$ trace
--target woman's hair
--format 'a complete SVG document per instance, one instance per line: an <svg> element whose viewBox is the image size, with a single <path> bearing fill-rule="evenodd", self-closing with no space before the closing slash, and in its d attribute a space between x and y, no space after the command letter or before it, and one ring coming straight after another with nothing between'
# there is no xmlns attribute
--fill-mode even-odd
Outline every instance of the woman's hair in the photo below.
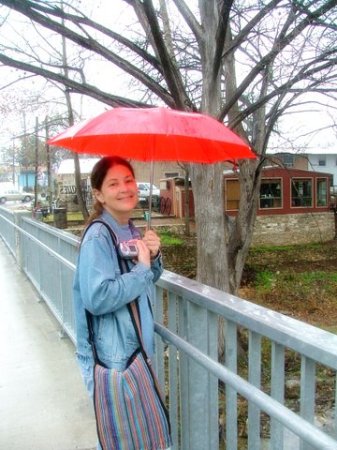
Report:
<svg viewBox="0 0 337 450"><path fill-rule="evenodd" d="M94 189L101 190L102 185L109 169L117 165L122 165L129 169L134 178L135 176L134 169L128 161L123 158L116 156L108 156L104 157L97 162L93 168L91 174L91 188ZM94 220L102 214L103 210L103 206L95 197L93 205L93 211L88 219L87 224L88 225Z"/></svg>

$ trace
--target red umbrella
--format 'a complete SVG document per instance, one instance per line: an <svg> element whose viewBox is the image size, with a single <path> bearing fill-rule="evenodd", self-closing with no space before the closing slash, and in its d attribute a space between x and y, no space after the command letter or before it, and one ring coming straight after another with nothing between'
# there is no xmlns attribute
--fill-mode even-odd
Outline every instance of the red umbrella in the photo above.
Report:
<svg viewBox="0 0 337 450"><path fill-rule="evenodd" d="M210 116L204 114L184 112L166 108L124 108L120 107L109 110L93 118L71 127L48 141L49 144L65 147L80 153L107 154L119 155L126 158L147 161L172 161L206 163L211 163L228 160L233 161L245 158L255 158L254 153L250 150L249 146L228 128Z"/></svg>
<svg viewBox="0 0 337 450"><path fill-rule="evenodd" d="M238 160L256 157L247 144L228 128L212 117L204 114L185 112L162 107L154 108L126 108L118 107L110 110L90 119L73 126L48 141L50 145L61 146L80 153L106 155L117 155L131 160L152 161L173 161L203 163L213 163L223 161L230 161L234 163ZM153 170L151 170L151 187L152 185Z"/></svg>

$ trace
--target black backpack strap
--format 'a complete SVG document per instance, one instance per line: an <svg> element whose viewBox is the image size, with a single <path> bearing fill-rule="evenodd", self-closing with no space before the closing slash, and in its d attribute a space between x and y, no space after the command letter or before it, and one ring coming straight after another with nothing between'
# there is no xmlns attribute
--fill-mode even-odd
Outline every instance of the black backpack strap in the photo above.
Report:
<svg viewBox="0 0 337 450"><path fill-rule="evenodd" d="M91 226L92 226L97 223L103 224L108 230L110 234L113 244L116 250L119 267L121 273L125 273L124 267L123 267L121 263L121 259L119 255L117 247L118 243L118 240L116 234L108 224L108 223L102 220L96 219L95 219L88 225L84 232L82 236L81 243L82 243L84 238Z"/></svg>

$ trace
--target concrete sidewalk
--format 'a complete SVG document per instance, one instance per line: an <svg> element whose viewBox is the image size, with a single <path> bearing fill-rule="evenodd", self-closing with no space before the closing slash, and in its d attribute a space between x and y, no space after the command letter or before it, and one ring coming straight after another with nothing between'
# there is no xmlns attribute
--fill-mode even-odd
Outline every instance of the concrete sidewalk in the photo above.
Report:
<svg viewBox="0 0 337 450"><path fill-rule="evenodd" d="M74 353L74 346L68 338L60 338L58 324L43 301L39 302L39 297L27 278L18 268L15 261L0 238L0 353L1 357L0 374L0 450L57 450L92 449L96 447L96 431L93 410L82 381Z"/></svg>

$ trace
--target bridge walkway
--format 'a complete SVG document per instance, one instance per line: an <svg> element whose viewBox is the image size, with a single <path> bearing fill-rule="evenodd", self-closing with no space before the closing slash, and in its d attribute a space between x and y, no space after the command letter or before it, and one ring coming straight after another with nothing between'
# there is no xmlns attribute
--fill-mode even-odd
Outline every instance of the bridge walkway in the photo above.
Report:
<svg viewBox="0 0 337 450"><path fill-rule="evenodd" d="M77 365L74 353L74 346L70 339L61 337L59 325L43 301L39 301L39 295L25 275L18 267L14 258L0 239L0 351L1 359L0 382L0 448L4 450L90 450L96 447L96 432L93 411L82 381Z"/></svg>

